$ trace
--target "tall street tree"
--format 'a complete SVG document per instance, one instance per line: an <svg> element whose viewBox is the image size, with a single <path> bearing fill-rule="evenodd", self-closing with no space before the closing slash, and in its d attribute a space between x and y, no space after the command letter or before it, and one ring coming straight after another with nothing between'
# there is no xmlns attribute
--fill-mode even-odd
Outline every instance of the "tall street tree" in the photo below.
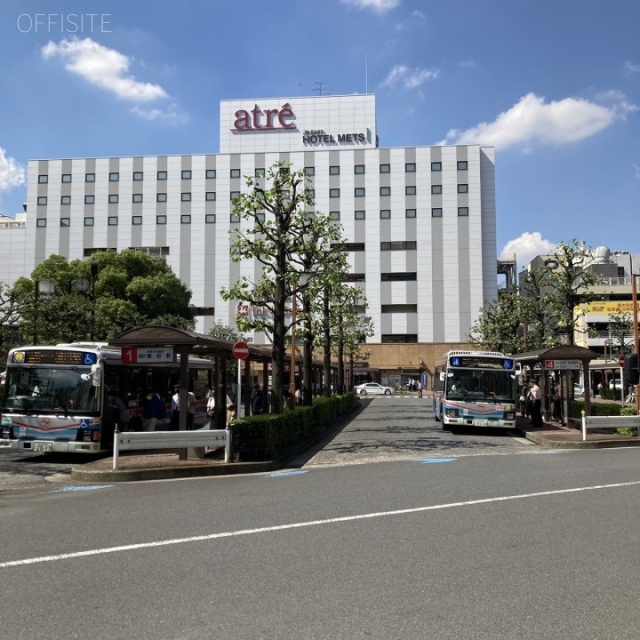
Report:
<svg viewBox="0 0 640 640"><path fill-rule="evenodd" d="M293 172L289 163L277 163L268 170L266 178L245 177L249 191L240 195L234 202L234 212L241 221L239 228L231 231L231 257L233 261L255 260L259 267L255 278L242 277L231 287L221 291L223 299L245 303L247 314L238 314L236 321L240 331L254 330L264 332L272 343L272 410L279 413L284 407L284 373L286 349L286 335L291 326L291 317L287 322L287 303L291 304L294 295L302 297L314 281L322 277L326 264L336 259L330 246L342 243L342 228L327 215L313 211L314 202L308 176L302 171Z"/></svg>

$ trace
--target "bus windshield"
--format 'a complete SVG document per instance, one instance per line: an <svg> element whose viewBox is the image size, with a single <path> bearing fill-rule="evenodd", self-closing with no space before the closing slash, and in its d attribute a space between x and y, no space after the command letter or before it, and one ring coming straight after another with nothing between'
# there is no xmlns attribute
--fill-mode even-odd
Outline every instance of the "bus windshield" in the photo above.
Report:
<svg viewBox="0 0 640 640"><path fill-rule="evenodd" d="M454 373L448 372L447 377L445 395L447 399L495 402L511 402L513 398L513 380L511 372L499 370L492 371L482 370L471 370L457 369Z"/></svg>
<svg viewBox="0 0 640 640"><path fill-rule="evenodd" d="M90 415L99 413L99 387L95 386L90 367L67 367L61 368L31 366L27 367L8 367L6 374L4 411L21 411L26 414L35 413L57 413Z"/></svg>

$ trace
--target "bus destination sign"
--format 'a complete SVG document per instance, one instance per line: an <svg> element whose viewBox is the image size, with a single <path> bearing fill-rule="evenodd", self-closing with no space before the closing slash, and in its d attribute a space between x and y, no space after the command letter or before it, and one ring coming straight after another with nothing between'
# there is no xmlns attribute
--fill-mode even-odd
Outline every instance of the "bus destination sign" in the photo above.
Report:
<svg viewBox="0 0 640 640"><path fill-rule="evenodd" d="M32 349L28 350L14 352L12 360L16 363L52 365L79 366L90 366L97 363L97 357L95 353L81 351L77 351L54 349Z"/></svg>
<svg viewBox="0 0 640 640"><path fill-rule="evenodd" d="M491 368L507 370L513 369L514 365L514 360L510 358L489 357L475 356L450 356L450 367L475 368Z"/></svg>

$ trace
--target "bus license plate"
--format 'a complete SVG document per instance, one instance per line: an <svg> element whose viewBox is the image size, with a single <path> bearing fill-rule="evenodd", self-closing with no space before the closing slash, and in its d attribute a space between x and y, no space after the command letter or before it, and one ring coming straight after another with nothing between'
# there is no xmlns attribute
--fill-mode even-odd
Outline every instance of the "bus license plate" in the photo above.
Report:
<svg viewBox="0 0 640 640"><path fill-rule="evenodd" d="M488 426L488 420L475 420L474 423L475 426L479 426L484 427Z"/></svg>
<svg viewBox="0 0 640 640"><path fill-rule="evenodd" d="M44 443L34 442L32 448L33 452L48 453L53 452L53 443Z"/></svg>

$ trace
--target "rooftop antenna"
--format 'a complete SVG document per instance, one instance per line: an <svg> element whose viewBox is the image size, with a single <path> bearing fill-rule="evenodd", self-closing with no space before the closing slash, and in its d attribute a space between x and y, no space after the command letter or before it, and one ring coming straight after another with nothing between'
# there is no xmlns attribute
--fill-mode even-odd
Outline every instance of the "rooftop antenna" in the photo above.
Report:
<svg viewBox="0 0 640 640"><path fill-rule="evenodd" d="M368 94L368 54L365 54L365 94Z"/></svg>
<svg viewBox="0 0 640 640"><path fill-rule="evenodd" d="M323 85L327 83L323 81L315 81L314 83L316 86L311 90L321 96L326 94L323 91Z"/></svg>

